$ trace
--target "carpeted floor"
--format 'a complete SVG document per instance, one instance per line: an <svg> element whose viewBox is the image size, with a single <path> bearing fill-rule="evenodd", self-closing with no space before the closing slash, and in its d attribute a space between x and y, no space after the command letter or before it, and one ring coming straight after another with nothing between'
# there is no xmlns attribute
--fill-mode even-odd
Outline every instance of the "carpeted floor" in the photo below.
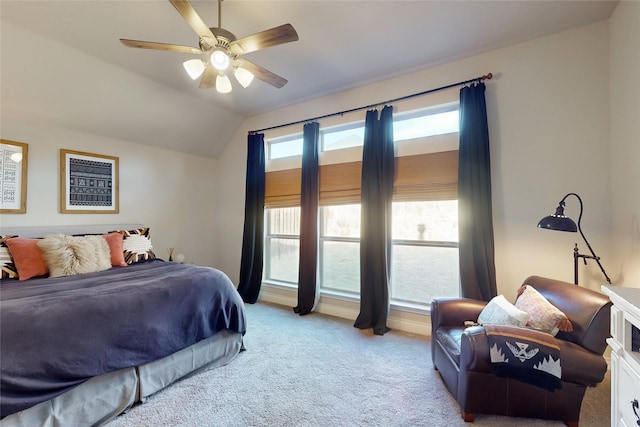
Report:
<svg viewBox="0 0 640 427"><path fill-rule="evenodd" d="M508 427L523 426L563 426L563 423L528 419L478 415L474 424L464 424L456 403L447 391L432 364L428 338L393 331L382 337L354 328L351 322L318 314L299 317L290 308L260 303L247 306L248 331L245 337L246 351L240 354L227 366L205 372L174 384L110 423L107 427L212 426L443 426L451 427L474 426ZM609 376L596 388L588 389L583 405L580 427L609 427L610 393L610 380Z"/></svg>

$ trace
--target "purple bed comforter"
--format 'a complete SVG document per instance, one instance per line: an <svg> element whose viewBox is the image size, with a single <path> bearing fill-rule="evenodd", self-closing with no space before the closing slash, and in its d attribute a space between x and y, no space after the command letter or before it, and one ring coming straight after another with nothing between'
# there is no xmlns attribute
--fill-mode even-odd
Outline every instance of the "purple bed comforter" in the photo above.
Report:
<svg viewBox="0 0 640 427"><path fill-rule="evenodd" d="M243 302L229 278L222 272L212 268L171 263L153 260L147 262L100 272L67 277L34 279L28 281L4 280L0 287L0 409L3 417L59 395L95 376L123 368L136 366L164 357L224 330L241 333L246 332L246 321Z"/></svg>

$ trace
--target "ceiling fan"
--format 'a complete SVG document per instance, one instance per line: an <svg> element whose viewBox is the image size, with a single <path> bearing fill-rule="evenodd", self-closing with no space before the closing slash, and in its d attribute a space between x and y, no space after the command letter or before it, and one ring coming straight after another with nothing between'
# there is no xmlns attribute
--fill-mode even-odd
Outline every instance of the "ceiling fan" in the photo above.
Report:
<svg viewBox="0 0 640 427"><path fill-rule="evenodd" d="M199 36L199 47L195 47L137 40L119 39L125 46L132 47L192 54L200 54L203 58L187 60L183 64L185 69L190 76L194 80L202 75L199 86L204 90L215 86L218 92L225 93L232 91L231 81L226 73L230 68L240 84L246 88L255 77L277 88L284 86L288 82L284 78L242 57L245 54L273 46L299 40L297 33L291 24L286 24L245 37L238 40L235 35L221 26L221 6L222 0L218 0L218 26L209 28L200 17L189 0L169 0L170 2Z"/></svg>

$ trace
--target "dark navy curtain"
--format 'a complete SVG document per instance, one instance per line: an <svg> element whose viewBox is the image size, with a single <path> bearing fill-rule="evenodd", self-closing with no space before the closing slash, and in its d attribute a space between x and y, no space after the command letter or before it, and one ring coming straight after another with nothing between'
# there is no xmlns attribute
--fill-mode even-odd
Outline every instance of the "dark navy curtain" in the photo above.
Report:
<svg viewBox="0 0 640 427"><path fill-rule="evenodd" d="M458 175L459 231L459 263L462 297L488 301L497 294L494 257L494 240L492 218L491 174L490 161L489 137L484 83L479 83L462 88L460 92L459 170Z"/></svg>
<svg viewBox="0 0 640 427"><path fill-rule="evenodd" d="M265 161L264 134L249 134L248 139L248 146L246 180L245 207L245 213L240 276L238 291L245 302L253 304L257 301L261 286L263 267L263 244L265 189Z"/></svg>
<svg viewBox="0 0 640 427"><path fill-rule="evenodd" d="M363 329L372 328L375 335L382 335L390 330L386 324L389 312L389 294L391 247L391 215L394 173L393 108L387 105L382 111L378 120L378 110L367 111L366 117L362 165L361 198L360 281L361 295L360 312L353 326Z"/></svg>
<svg viewBox="0 0 640 427"><path fill-rule="evenodd" d="M303 146L301 180L301 197L300 244L298 288L298 305L293 309L297 314L304 315L310 313L313 309L318 297L317 286L318 227L319 183L319 150L318 146L319 136L319 122L304 124L303 133Z"/></svg>

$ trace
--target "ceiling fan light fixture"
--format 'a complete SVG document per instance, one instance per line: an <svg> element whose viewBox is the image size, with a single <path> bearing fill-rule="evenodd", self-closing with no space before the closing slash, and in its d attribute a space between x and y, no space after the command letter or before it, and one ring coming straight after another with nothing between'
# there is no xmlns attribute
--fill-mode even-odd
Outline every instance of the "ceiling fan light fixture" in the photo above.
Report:
<svg viewBox="0 0 640 427"><path fill-rule="evenodd" d="M211 55L211 62L213 66L217 69L221 71L225 70L229 67L230 59L228 55L224 51L220 50L214 50Z"/></svg>
<svg viewBox="0 0 640 427"><path fill-rule="evenodd" d="M236 67L234 70L234 75L237 80L243 88L247 88L250 85L254 78L254 74L242 67Z"/></svg>
<svg viewBox="0 0 640 427"><path fill-rule="evenodd" d="M188 74L192 80L195 80L201 76L205 69L205 65L202 60L198 59L193 59L184 61L183 66Z"/></svg>
<svg viewBox="0 0 640 427"><path fill-rule="evenodd" d="M220 93L228 93L232 91L232 87L231 82L227 75L223 73L219 73L216 79L216 90Z"/></svg>

